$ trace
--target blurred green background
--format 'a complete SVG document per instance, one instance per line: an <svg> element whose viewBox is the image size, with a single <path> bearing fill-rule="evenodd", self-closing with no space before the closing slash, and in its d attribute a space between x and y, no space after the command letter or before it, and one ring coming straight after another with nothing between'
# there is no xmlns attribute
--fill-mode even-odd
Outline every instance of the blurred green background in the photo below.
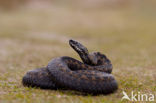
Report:
<svg viewBox="0 0 156 103"><path fill-rule="evenodd" d="M142 93L156 93L156 41L156 0L9 0L0 0L0 103L61 103L121 103L119 102L125 103L129 101L121 101L123 89L130 95L132 90L137 93L139 91ZM21 83L21 79L26 72L35 68L45 66L52 58L65 55L73 57L80 60L77 54L69 47L68 42L70 38L80 41L86 46L87 46L90 52L99 51L107 55L113 63L113 73L119 84L119 90L113 94L107 95L93 96L87 95L89 96L78 95L73 91L61 91L45 90L23 87Z"/></svg>

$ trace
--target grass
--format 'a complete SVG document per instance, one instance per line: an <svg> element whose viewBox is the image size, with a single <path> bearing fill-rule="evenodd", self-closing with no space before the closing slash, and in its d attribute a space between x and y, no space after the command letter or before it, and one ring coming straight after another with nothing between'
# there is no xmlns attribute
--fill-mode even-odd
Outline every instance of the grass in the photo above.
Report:
<svg viewBox="0 0 156 103"><path fill-rule="evenodd" d="M156 59L155 54L156 48L155 43L156 45L156 23L155 19L156 15L155 10L151 7L134 7L111 9L87 9L83 10L79 9L73 9L65 7L56 7L58 6L47 9L22 9L14 11L8 12L1 11L0 16L0 78L0 103L70 103L123 103L129 101L121 101L122 95L123 90L130 94L132 90L136 92L149 93L156 94ZM92 95L85 96L77 94L73 91L65 91L57 90L59 91L49 90L42 90L38 88L29 88L25 87L21 84L21 80L24 74L29 70L39 67L46 66L47 64L52 58L65 55L73 57L79 59L78 55L69 47L68 42L69 38L72 38L80 41L87 46L90 51L100 51L106 54L111 60L113 64L113 74L118 82L119 83L119 87L118 91L112 94L108 95L90 96Z"/></svg>

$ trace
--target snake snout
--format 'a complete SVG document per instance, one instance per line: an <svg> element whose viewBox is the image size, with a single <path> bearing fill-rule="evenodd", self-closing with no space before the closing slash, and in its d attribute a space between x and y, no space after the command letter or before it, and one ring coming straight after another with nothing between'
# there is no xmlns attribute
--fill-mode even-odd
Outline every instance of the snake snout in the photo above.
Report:
<svg viewBox="0 0 156 103"><path fill-rule="evenodd" d="M71 39L70 41L69 39L69 43L72 48L75 48L79 46L79 43L76 41Z"/></svg>
<svg viewBox="0 0 156 103"><path fill-rule="evenodd" d="M69 43L71 46L75 46L79 44L80 43L74 40L70 39L69 42Z"/></svg>

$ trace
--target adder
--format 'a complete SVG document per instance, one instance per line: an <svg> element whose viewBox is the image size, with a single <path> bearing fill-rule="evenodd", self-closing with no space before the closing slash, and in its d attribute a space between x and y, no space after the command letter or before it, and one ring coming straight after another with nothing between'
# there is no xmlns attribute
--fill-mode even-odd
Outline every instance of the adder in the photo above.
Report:
<svg viewBox="0 0 156 103"><path fill-rule="evenodd" d="M118 84L114 77L111 73L113 67L111 61L103 54L99 52L95 52L91 53L88 52L87 48L80 43L74 40L69 40L69 43L72 48L78 53L83 62L81 62L73 58L66 56L58 57L51 60L46 67L38 68L27 72L24 76L22 80L22 82L24 86L39 87L45 89L65 89L76 90L82 92L94 94L107 94L112 93L118 89Z"/></svg>

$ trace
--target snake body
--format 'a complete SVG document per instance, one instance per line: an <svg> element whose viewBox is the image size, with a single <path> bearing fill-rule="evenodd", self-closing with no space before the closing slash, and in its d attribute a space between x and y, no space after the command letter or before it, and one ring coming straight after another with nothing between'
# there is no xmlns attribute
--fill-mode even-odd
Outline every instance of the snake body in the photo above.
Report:
<svg viewBox="0 0 156 103"><path fill-rule="evenodd" d="M108 94L113 92L117 90L118 86L117 82L114 77L111 73L113 68L110 60L103 54L99 52L95 52L91 53L88 52L87 48L80 43L74 40L69 40L69 43L72 48L78 53L83 62L81 62L73 58L66 56L55 58L50 61L46 67L39 68L34 70L28 71L22 80L23 85L27 86L38 87L46 89L63 89L61 88L75 90L87 93L96 94Z"/></svg>

